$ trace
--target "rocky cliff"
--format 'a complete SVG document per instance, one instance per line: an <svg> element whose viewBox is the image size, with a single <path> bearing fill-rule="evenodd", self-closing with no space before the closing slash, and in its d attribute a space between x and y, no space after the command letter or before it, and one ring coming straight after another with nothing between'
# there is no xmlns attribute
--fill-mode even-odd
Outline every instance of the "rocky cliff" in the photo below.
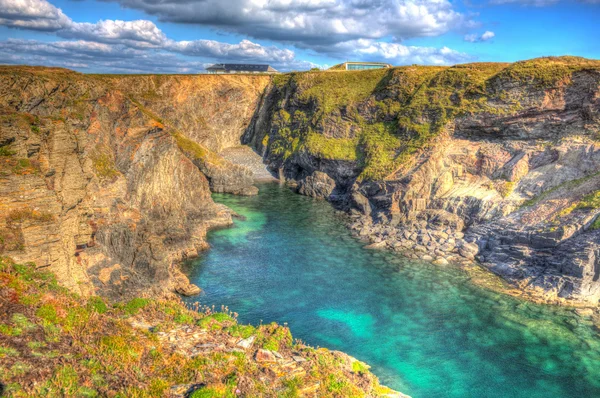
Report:
<svg viewBox="0 0 600 398"><path fill-rule="evenodd" d="M276 76L243 138L260 152L271 169L297 184L299 193L325 198L356 215L352 229L379 247L388 247L409 256L443 264L452 261L468 264L474 260L503 277L521 292L544 301L597 305L600 295L600 85L600 62L572 57L538 59L510 64L481 63L446 67L411 66L363 72L309 72Z"/></svg>
<svg viewBox="0 0 600 398"><path fill-rule="evenodd" d="M360 72L310 72L268 76L144 76L84 75L62 69L1 67L0 77L0 253L22 261L32 261L55 272L63 284L81 293L114 296L195 291L174 264L206 247L203 237L210 226L230 223L231 213L211 201L210 191L253 195L252 172L218 154L238 144L241 136L261 154L273 173L294 182L299 193L325 198L354 215L353 230L373 244L440 264L450 261L473 265L475 261L503 277L522 293L550 302L597 304L600 294L600 87L600 62L580 58L563 57L538 59L510 64L482 63L444 67L411 66Z"/></svg>
<svg viewBox="0 0 600 398"><path fill-rule="evenodd" d="M195 290L174 264L206 248L204 237L208 227L231 223L230 211L212 202L210 191L255 194L251 172L224 159L216 152L239 143L239 138L248 123L269 80L267 76L118 76L84 75L61 69L18 67L0 67L0 253L21 261L30 261L55 273L63 285L84 295L99 294L115 298L137 295L160 295L173 291L188 293Z"/></svg>

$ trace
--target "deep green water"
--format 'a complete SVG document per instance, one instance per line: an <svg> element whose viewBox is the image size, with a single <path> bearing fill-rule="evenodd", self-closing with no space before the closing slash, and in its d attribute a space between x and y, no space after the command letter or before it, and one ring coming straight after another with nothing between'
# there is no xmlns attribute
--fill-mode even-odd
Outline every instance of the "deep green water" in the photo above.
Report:
<svg viewBox="0 0 600 398"><path fill-rule="evenodd" d="M575 316L571 310L537 305L487 291L470 284L466 275L454 267L440 267L405 259L392 253L362 249L364 245L351 237L340 218L327 203L298 195L276 184L264 184L256 197L214 195L215 200L232 208L246 217L245 221L236 221L234 227L211 232L209 238L212 249L188 266L191 279L205 290L197 300L206 305L227 306L240 314L240 321L248 323L288 322L294 335L310 345L342 350L370 364L383 383L414 397L545 397L600 397L600 337L589 321Z"/></svg>

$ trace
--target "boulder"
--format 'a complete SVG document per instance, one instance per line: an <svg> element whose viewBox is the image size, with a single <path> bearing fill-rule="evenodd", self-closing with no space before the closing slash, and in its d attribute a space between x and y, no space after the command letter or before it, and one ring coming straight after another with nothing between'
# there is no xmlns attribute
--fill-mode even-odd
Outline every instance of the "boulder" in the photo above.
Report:
<svg viewBox="0 0 600 398"><path fill-rule="evenodd" d="M260 349L256 352L255 356L255 360L258 362L276 362L277 359L273 352L264 349Z"/></svg>
<svg viewBox="0 0 600 398"><path fill-rule="evenodd" d="M445 258L441 257L433 261L432 263L436 265L448 265L449 263Z"/></svg>
<svg viewBox="0 0 600 398"><path fill-rule="evenodd" d="M319 171L315 171L310 175L298 181L298 193L308 196L327 199L336 187L335 181L325 173Z"/></svg>
<svg viewBox="0 0 600 398"><path fill-rule="evenodd" d="M253 335L245 339L240 340L236 345L239 347L246 349L250 348L254 342L256 338L257 337Z"/></svg>

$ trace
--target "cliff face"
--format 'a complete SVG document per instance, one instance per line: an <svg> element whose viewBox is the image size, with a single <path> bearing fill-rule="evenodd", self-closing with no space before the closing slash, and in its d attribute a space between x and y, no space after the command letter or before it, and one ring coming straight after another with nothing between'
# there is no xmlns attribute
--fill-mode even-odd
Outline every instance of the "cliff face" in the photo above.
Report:
<svg viewBox="0 0 600 398"><path fill-rule="evenodd" d="M244 138L261 152L271 169L298 183L298 192L324 198L358 215L352 229L373 242L375 247L387 246L414 258L423 258L443 265L447 260L468 263L477 258L481 264L505 278L522 291L551 302L583 302L597 304L600 294L600 90L600 62L564 56L507 64L474 64L451 67L407 67L365 72L302 73L276 77Z"/></svg>
<svg viewBox="0 0 600 398"><path fill-rule="evenodd" d="M204 235L209 226L230 223L230 213L210 200L210 191L253 195L252 173L217 154L239 142L240 136L260 152L273 172L297 183L299 193L324 198L354 214L353 231L373 242L375 247L389 247L410 257L444 263L450 260L468 264L476 260L520 289L544 300L597 303L600 298L600 197L600 64L596 61L565 57L530 60L513 64L474 64L451 67L409 67L357 72L312 72L270 76L121 76L83 75L60 69L2 67L0 71L0 253L53 270L67 287L86 294L99 293L112 296L194 290L173 264L205 248Z"/></svg>
<svg viewBox="0 0 600 398"><path fill-rule="evenodd" d="M231 222L229 211L211 201L210 190L250 194L254 192L251 172L230 163L214 152L235 144L249 120L269 78L239 76L217 79L210 76L146 76L128 77L84 75L62 69L3 67L0 71L0 253L21 261L31 261L55 273L62 284L77 292L110 296L159 295L175 290L185 292L191 288L187 280L173 264L205 248L204 236L208 227Z"/></svg>

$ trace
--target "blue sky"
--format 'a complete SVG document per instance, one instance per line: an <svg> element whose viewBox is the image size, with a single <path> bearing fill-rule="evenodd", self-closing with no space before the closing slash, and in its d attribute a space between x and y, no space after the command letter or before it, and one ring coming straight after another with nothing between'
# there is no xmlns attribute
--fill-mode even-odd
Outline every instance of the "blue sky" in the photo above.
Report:
<svg viewBox="0 0 600 398"><path fill-rule="evenodd" d="M388 62L395 65L412 64L449 64L485 61L514 61L549 55L574 55L598 59L600 55L600 0L472 0L460 1L438 0L119 0L93 1L51 0L0 0L0 63L61 66L85 72L155 73L195 73L216 62L245 62L268 63L283 71L330 66L345 60L364 60Z"/></svg>

